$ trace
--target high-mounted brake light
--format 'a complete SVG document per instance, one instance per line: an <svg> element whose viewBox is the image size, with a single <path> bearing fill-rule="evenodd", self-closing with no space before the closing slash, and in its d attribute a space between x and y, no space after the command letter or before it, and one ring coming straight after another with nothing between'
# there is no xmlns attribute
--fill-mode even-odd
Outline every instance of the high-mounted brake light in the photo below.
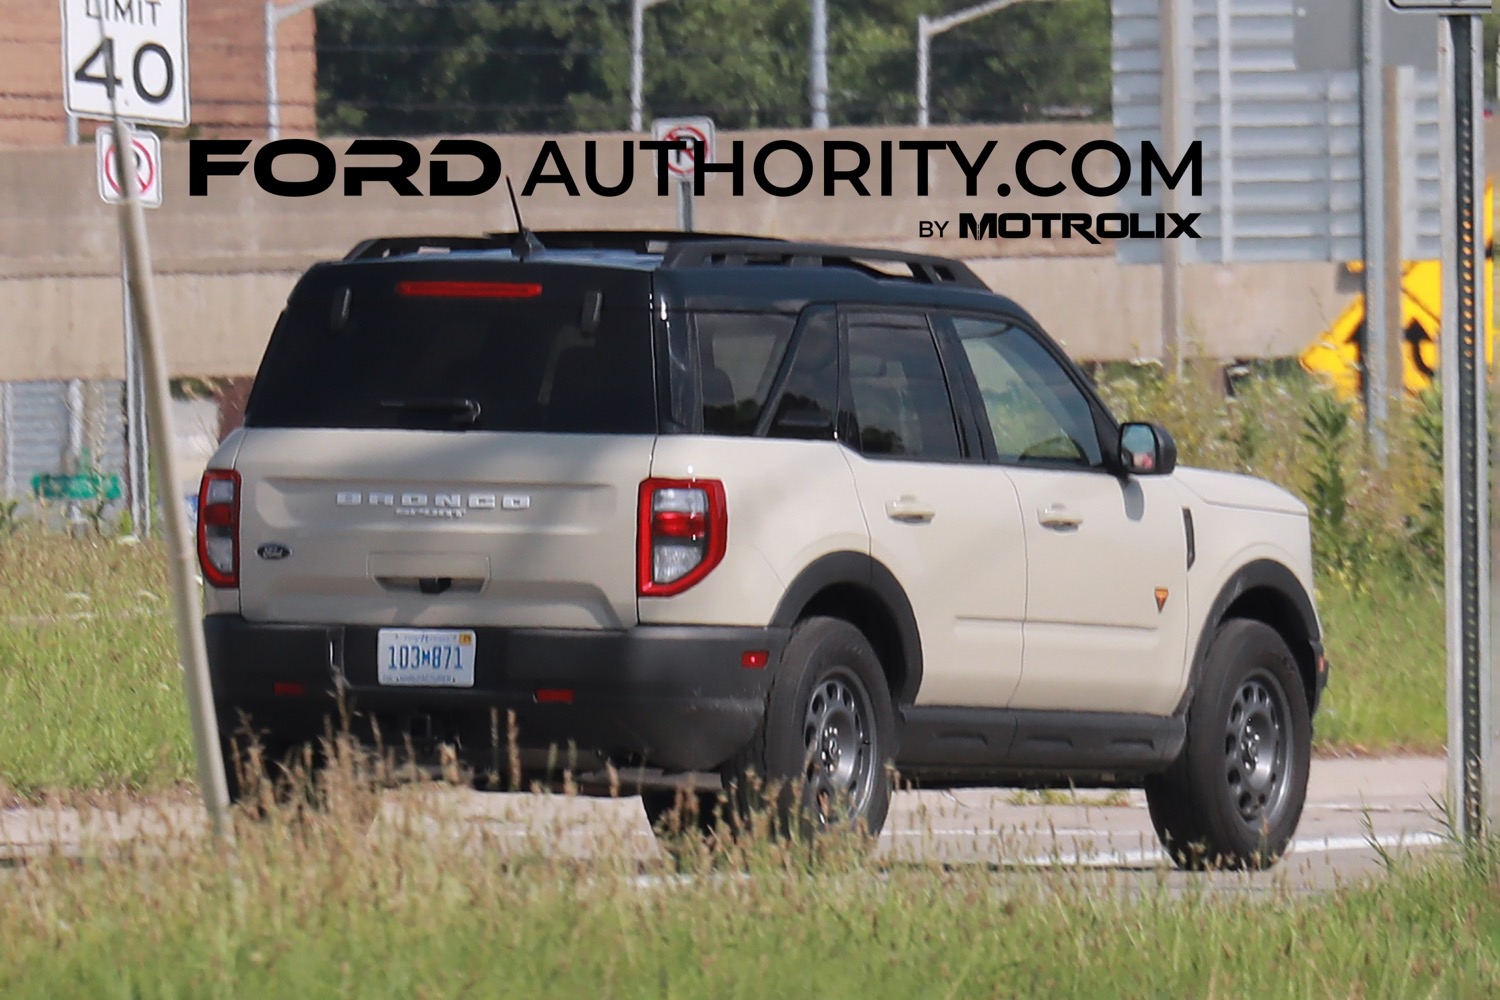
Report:
<svg viewBox="0 0 1500 1000"><path fill-rule="evenodd" d="M536 298L542 294L543 286L537 283L522 283L483 281L426 281L408 280L397 283L397 294L406 297L433 298L508 299Z"/></svg>
<svg viewBox="0 0 1500 1000"><path fill-rule="evenodd" d="M236 588L239 584L239 522L241 478L234 470L208 470L202 478L199 496L197 543L200 565L207 583L216 588Z"/></svg>
<svg viewBox="0 0 1500 1000"><path fill-rule="evenodd" d="M685 591L706 577L724 557L727 539L727 509L723 484L716 480L686 480L648 479L641 483L638 502L638 595L643 596L671 596Z"/></svg>

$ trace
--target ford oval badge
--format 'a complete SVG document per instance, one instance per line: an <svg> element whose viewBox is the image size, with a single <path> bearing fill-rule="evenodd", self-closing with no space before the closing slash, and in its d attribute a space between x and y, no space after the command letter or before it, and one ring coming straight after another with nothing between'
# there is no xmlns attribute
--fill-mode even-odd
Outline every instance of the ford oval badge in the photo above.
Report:
<svg viewBox="0 0 1500 1000"><path fill-rule="evenodd" d="M274 561L284 559L292 553L289 547L280 543L272 542L261 545L256 552L262 559Z"/></svg>

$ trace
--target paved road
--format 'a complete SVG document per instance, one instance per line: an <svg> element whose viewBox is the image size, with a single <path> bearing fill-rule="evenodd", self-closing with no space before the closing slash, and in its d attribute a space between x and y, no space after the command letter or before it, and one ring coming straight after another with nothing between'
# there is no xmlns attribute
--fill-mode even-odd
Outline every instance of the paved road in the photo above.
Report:
<svg viewBox="0 0 1500 1000"><path fill-rule="evenodd" d="M892 864L938 862L1012 868L1069 866L1111 872L1162 872L1171 868L1153 836L1142 793L1091 792L1046 796L1002 789L898 792L877 853ZM1322 889L1380 869L1383 855L1428 850L1442 843L1438 806L1445 784L1445 762L1440 758L1319 759L1314 762L1308 803L1290 856L1271 873L1252 875L1214 874L1214 884L1228 887ZM385 794L377 825L502 848L506 845L572 856L622 850L646 863L661 857L635 797L615 801L527 795L495 795L429 786ZM203 824L193 803L179 799L101 809L14 809L0 812L0 859L56 852L72 853L129 839L201 835ZM1173 880L1202 879L1171 873Z"/></svg>

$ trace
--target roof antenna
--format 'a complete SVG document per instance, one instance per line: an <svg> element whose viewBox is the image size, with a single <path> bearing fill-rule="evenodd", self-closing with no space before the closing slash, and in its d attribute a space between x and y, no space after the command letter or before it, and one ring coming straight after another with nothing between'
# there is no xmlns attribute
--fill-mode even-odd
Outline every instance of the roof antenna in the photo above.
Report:
<svg viewBox="0 0 1500 1000"><path fill-rule="evenodd" d="M507 173L505 177L510 199L517 226L517 238L512 245L511 249L517 259L523 261L536 252L545 249L524 223L512 181Z"/></svg>

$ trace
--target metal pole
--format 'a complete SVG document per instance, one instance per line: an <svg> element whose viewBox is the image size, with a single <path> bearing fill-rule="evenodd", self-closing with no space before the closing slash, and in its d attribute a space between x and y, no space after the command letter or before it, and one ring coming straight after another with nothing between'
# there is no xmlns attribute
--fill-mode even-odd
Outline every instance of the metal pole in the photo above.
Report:
<svg viewBox="0 0 1500 1000"><path fill-rule="evenodd" d="M77 146L79 142L79 121L77 117L71 114L66 114L66 121L65 138L67 146Z"/></svg>
<svg viewBox="0 0 1500 1000"><path fill-rule="evenodd" d="M177 644L184 676L184 689L194 742L198 783L213 834L222 842L230 839L227 787L208 672L194 542L187 530L185 503L175 487L177 480L173 449L165 447L157 464L158 484L163 499ZM134 155L116 155L123 197L119 212L120 237L136 327L140 337L142 367L146 376L148 415L152 436L159 442L171 442L167 367L159 349L157 317L151 266ZM129 129L119 116L115 93L110 90L111 118L117 151L132 151ZM104 23L100 20L100 34L103 39Z"/></svg>
<svg viewBox="0 0 1500 1000"><path fill-rule="evenodd" d="M930 22L926 14L919 14L917 28L917 126L924 128L929 127L930 63L930 51L931 33Z"/></svg>
<svg viewBox="0 0 1500 1000"><path fill-rule="evenodd" d="M677 178L676 183L677 189L678 227L683 232L692 232L694 228L694 203L693 184L691 178Z"/></svg>
<svg viewBox="0 0 1500 1000"><path fill-rule="evenodd" d="M1365 309L1361 385L1365 414L1365 432L1377 465L1385 468L1388 458L1387 344L1390 335L1384 308L1388 281L1384 248L1388 239L1385 214L1385 174L1383 134L1382 26L1384 7L1374 3L1360 4L1361 37L1360 114L1363 280Z"/></svg>
<svg viewBox="0 0 1500 1000"><path fill-rule="evenodd" d="M3 491L0 496L9 497L14 495L16 488L14 461L14 429L11 385L7 382L0 382L0 443L3 443Z"/></svg>
<svg viewBox="0 0 1500 1000"><path fill-rule="evenodd" d="M277 28L279 23L278 13L274 0L266 0L264 7L265 53L265 64L267 103L267 141L276 141L280 135L280 123Z"/></svg>
<svg viewBox="0 0 1500 1000"><path fill-rule="evenodd" d="M1404 329L1401 323L1404 230L1402 188L1403 182L1402 135L1407 117L1404 111L1404 81L1413 73L1409 67L1388 66L1383 69L1385 190L1383 194L1385 212L1386 234L1384 251L1385 271L1385 297L1382 304L1387 332L1386 363L1386 384L1381 388L1390 405L1399 405L1405 393Z"/></svg>
<svg viewBox="0 0 1500 1000"><path fill-rule="evenodd" d="M811 4L810 83L811 127L817 130L829 129L828 101L827 36L828 26L826 0L811 0Z"/></svg>
<svg viewBox="0 0 1500 1000"><path fill-rule="evenodd" d="M78 476L86 471L82 465L82 455L84 440L84 405L82 380L74 378L67 381L65 392L65 406L67 413L67 442L64 460L64 471L71 476ZM67 503L65 516L68 523L68 531L73 532L80 529L84 519L77 499L70 498Z"/></svg>
<svg viewBox="0 0 1500 1000"><path fill-rule="evenodd" d="M125 197L120 210L120 229L126 257L135 324L139 337L151 437L158 442L159 452L155 465L158 491L162 501L171 574L176 635L196 753L198 782L214 835L222 839L229 835L227 790L222 757L218 749L218 730L208 673L193 540L188 532L185 503L179 492L175 457L171 443L167 367L160 346L151 264L133 157L119 156L121 182ZM116 115L114 122L117 149L131 149L126 126Z"/></svg>
<svg viewBox="0 0 1500 1000"><path fill-rule="evenodd" d="M630 131L638 134L643 128L643 40L645 0L632 0L631 15L631 81L630 104Z"/></svg>
<svg viewBox="0 0 1500 1000"><path fill-rule="evenodd" d="M1178 162L1183 154L1190 129L1182 110L1183 99L1191 93L1192 27L1187 12L1188 0L1160 0L1159 17L1162 26L1160 44L1161 64L1161 134L1169 162ZM1161 263L1161 349L1164 370L1173 377L1182 375L1182 356L1181 333L1183 306L1181 272L1183 262L1180 242L1174 239L1162 240ZM1163 187L1162 208L1165 213L1179 211L1178 198L1174 189Z"/></svg>
<svg viewBox="0 0 1500 1000"><path fill-rule="evenodd" d="M147 465L149 450L146 431L140 365L139 346L134 323L127 263L122 254L121 268L125 371L123 394L125 415L127 504L131 519L132 533L139 537L149 537L149 494Z"/></svg>
<svg viewBox="0 0 1500 1000"><path fill-rule="evenodd" d="M1448 778L1457 832L1470 843L1485 836L1491 747L1489 736L1489 548L1481 543L1481 530L1488 531L1488 460L1485 367L1478 322L1484 287L1477 228L1481 178L1476 166L1484 161L1479 116L1482 69L1480 17L1468 15L1444 15L1440 43L1442 70L1451 84L1443 89L1442 193L1443 327L1441 336L1444 425L1445 565L1448 686Z"/></svg>

